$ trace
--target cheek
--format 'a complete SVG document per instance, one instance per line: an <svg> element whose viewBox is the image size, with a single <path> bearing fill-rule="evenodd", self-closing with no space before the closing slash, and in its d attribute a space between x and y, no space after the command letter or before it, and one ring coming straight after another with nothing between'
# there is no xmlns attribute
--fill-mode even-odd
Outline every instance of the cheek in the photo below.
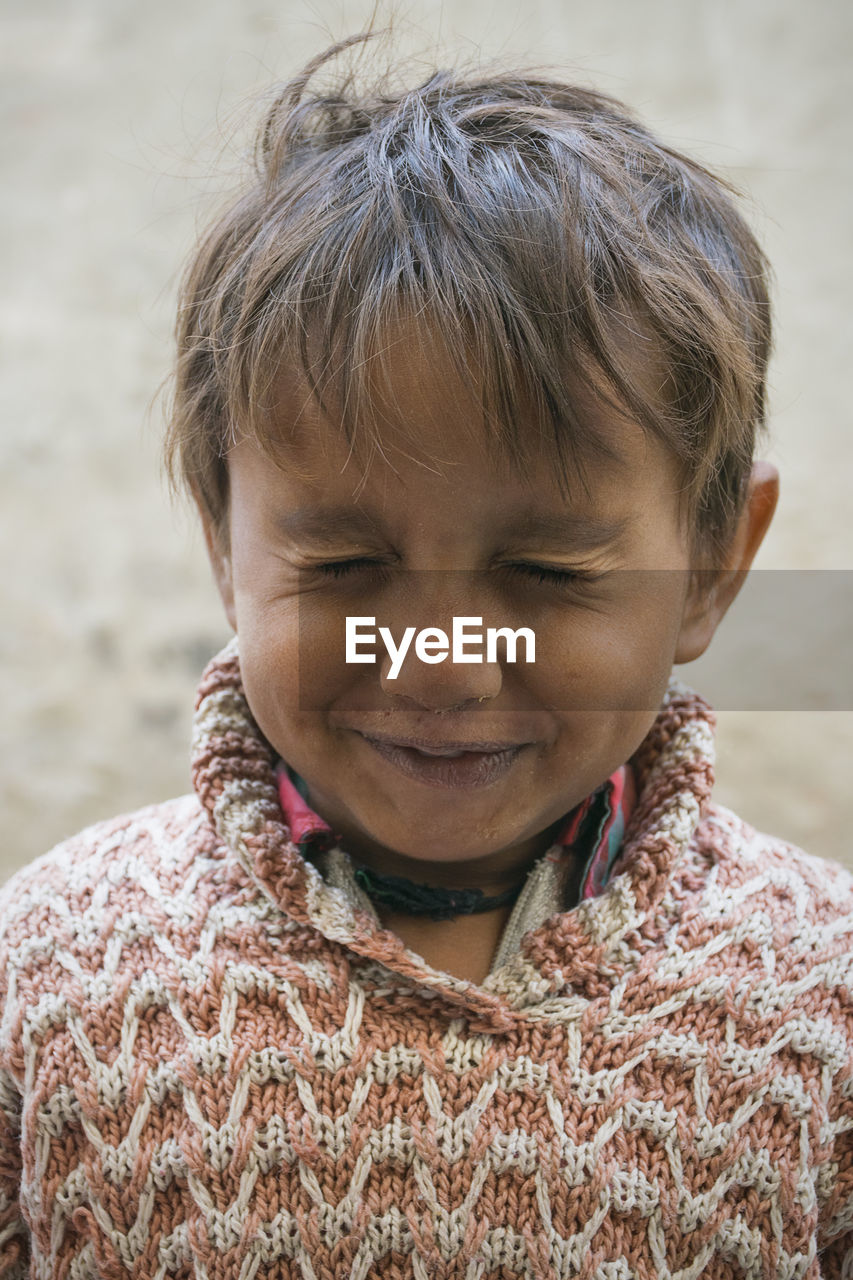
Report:
<svg viewBox="0 0 853 1280"><path fill-rule="evenodd" d="M245 691L253 714L265 735L280 751L284 751L283 732L309 732L313 716L335 701L352 680L352 668L344 665L340 618L329 611L314 607L294 596L260 605L256 601L238 601L237 616L241 666Z"/></svg>
<svg viewBox="0 0 853 1280"><path fill-rule="evenodd" d="M536 630L537 662L525 680L531 689L535 688L538 698L556 712L595 711L619 711L654 714L660 705L671 672L680 629L679 586L675 575L632 574L629 581L626 576L617 600L565 610L542 621Z"/></svg>

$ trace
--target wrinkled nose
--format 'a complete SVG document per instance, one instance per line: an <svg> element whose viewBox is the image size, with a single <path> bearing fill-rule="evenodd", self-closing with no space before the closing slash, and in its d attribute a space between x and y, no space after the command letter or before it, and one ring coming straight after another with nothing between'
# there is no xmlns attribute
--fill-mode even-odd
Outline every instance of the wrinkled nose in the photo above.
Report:
<svg viewBox="0 0 853 1280"><path fill-rule="evenodd" d="M480 662L454 662L451 649L440 663L424 662L412 645L401 662L394 663L390 655L383 653L380 669L380 684L384 694L422 709L438 712L454 711L478 706L496 697L500 693L503 677L499 662L487 662L483 652Z"/></svg>
<svg viewBox="0 0 853 1280"><path fill-rule="evenodd" d="M393 625L387 629L395 654L383 645L379 674L382 693L417 708L440 712L476 707L500 694L503 677L499 661L488 661L486 642L487 623L482 611L488 612L487 594L477 588L482 585L482 575L453 571L425 571L411 575L406 598L393 609Z"/></svg>

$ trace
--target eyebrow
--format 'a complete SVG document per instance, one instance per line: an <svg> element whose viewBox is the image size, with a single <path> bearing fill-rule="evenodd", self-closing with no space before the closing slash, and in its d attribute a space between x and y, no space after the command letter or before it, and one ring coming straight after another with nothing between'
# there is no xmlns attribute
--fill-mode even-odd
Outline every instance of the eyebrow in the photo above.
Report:
<svg viewBox="0 0 853 1280"><path fill-rule="evenodd" d="M626 534L634 522L631 517L613 519L566 512L562 513L533 513L515 521L502 522L501 534L508 539L532 539L557 546L567 546L574 550L589 550L617 542ZM327 509L313 507L298 509L281 517L275 524L285 535L320 545L334 546L342 536L373 535L381 531L381 524L365 510L358 508L337 508Z"/></svg>
<svg viewBox="0 0 853 1280"><path fill-rule="evenodd" d="M538 541L558 545L566 545L575 550L589 550L619 542L632 527L634 520L629 516L614 519L567 512L558 514L535 513L516 523L509 523L503 527L512 538L532 538Z"/></svg>
<svg viewBox="0 0 853 1280"><path fill-rule="evenodd" d="M332 545L343 535L377 533L379 526L366 511L356 508L337 508L327 509L312 507L298 509L276 520L276 527L286 535L318 544Z"/></svg>

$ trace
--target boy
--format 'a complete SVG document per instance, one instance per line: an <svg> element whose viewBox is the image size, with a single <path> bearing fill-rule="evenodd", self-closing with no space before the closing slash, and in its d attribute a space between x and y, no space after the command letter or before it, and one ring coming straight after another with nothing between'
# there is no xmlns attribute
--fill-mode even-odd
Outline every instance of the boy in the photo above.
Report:
<svg viewBox="0 0 853 1280"><path fill-rule="evenodd" d="M776 506L776 471L753 460L771 334L763 257L720 180L657 141L615 102L585 90L520 75L468 80L445 73L400 94L315 93L311 79L332 49L283 90L260 133L257 173L200 244L183 285L168 456L197 501L218 586L236 636L201 679L193 745L194 795L92 828L16 875L2 891L2 1034L0 1038L0 1275L52 1277L608 1277L837 1277L853 1275L853 1016L850 1003L853 884L848 873L756 832L712 802L713 714L669 672L704 651L752 560Z"/></svg>

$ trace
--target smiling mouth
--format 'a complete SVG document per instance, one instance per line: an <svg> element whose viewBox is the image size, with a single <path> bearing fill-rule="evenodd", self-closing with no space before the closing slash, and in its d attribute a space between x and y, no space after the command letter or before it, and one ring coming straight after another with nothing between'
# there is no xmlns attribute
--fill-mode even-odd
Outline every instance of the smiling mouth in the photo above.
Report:
<svg viewBox="0 0 853 1280"><path fill-rule="evenodd" d="M470 789L490 786L507 775L525 744L450 743L417 745L421 739L386 739L362 735L370 747L383 759L408 778L429 786L447 789Z"/></svg>
<svg viewBox="0 0 853 1280"><path fill-rule="evenodd" d="M509 742L478 742L448 741L442 742L414 737L410 738L393 737L373 734L362 734L369 742L414 750L428 756L454 757L469 753L491 754L517 750L527 743Z"/></svg>

